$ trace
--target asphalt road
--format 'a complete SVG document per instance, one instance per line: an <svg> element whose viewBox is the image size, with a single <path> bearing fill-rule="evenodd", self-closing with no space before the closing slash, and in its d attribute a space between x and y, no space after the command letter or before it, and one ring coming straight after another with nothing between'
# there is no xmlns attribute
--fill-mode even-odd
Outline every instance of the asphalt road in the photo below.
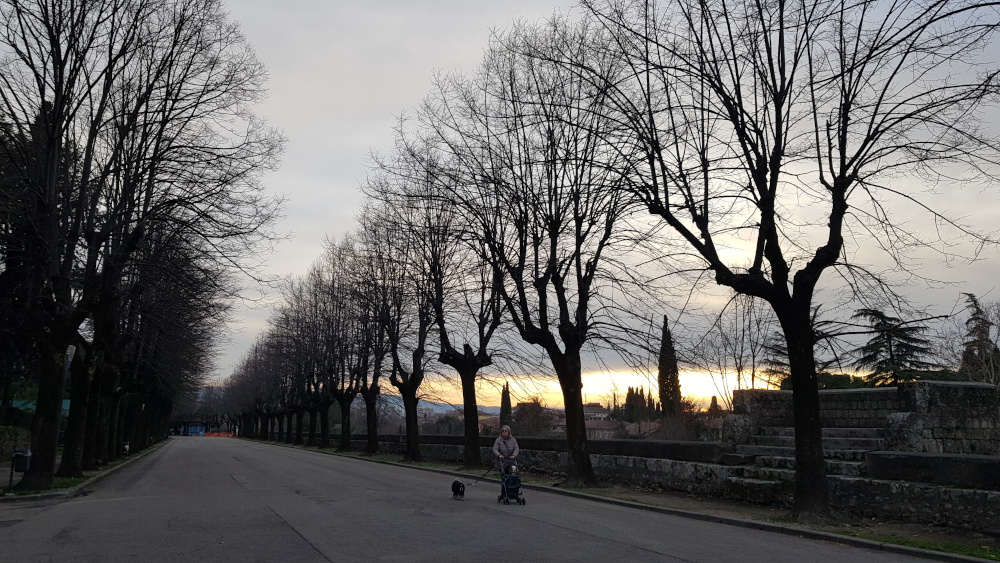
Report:
<svg viewBox="0 0 1000 563"><path fill-rule="evenodd" d="M223 438L172 438L165 446L94 485L88 494L68 501L0 504L0 562L93 561L209 562L438 561L713 561L810 562L921 561L907 557L617 506L525 489L526 506L498 504L498 485L484 481L468 487L464 503L451 500L450 476L309 451Z"/></svg>

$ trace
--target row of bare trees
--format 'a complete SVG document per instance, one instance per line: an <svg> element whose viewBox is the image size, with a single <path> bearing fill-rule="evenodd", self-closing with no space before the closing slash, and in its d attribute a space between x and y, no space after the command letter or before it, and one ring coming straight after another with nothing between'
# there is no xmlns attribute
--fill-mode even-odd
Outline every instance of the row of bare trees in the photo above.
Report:
<svg viewBox="0 0 1000 563"><path fill-rule="evenodd" d="M302 279L289 281L284 288L284 300L271 318L269 328L256 342L227 381L224 395L226 412L239 427L242 436L330 447L330 407L337 403L342 413L340 449L350 450L351 424L351 406L360 394L367 407L368 451L377 451L378 410L376 405L387 367L389 350L387 328L381 321L392 305L389 288L371 277L373 263L356 254L357 241L346 240L339 243L329 243L324 254ZM308 433L302 428L307 418L309 423Z"/></svg>
<svg viewBox="0 0 1000 563"><path fill-rule="evenodd" d="M71 476L117 455L121 441L143 442L163 435L173 400L197 387L212 358L212 344L234 287L233 267L245 270L256 245L267 238L278 201L268 197L256 180L261 171L276 164L282 138L253 115L249 107L262 95L265 70L217 0L6 0L0 1L0 272L0 306L4 345L3 378L27 378L38 390L32 429L33 463L20 486L43 489L53 480L66 372L70 373L71 404L60 474ZM70 345L77 351L68 365Z"/></svg>
<svg viewBox="0 0 1000 563"><path fill-rule="evenodd" d="M816 368L818 293L831 285L863 298L894 297L894 272L920 279L909 259L912 252L930 249L950 257L956 240L992 245L993 239L949 215L924 185L958 189L963 183L996 181L999 143L982 127L984 110L997 102L1000 80L984 50L990 48L1000 21L996 4L972 0L917 2L810 0L733 4L715 0L584 0L579 18L557 16L539 24L519 24L494 36L476 73L437 76L431 94L411 119L400 121L393 152L376 157L355 251L386 295L380 321L387 343L387 367L407 409L407 448L416 448L415 397L434 356L470 377L490 363L493 332L501 326L544 356L561 385L566 413L570 481L593 483L582 408L583 355L605 347L629 355L643 313L660 306L669 285L690 287L689 275L706 276L740 296L746 327L772 314L782 337L793 387L796 436L796 510L804 516L828 511ZM878 246L895 267L887 272L874 271L858 256L861 245ZM937 228L918 231L906 220L909 212L927 213ZM463 339L451 331L465 326Z"/></svg>

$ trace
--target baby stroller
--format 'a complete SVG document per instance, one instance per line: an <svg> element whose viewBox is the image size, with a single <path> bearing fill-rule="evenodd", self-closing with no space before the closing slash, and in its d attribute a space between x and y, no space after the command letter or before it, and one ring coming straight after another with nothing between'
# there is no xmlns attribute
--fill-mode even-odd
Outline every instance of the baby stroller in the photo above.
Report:
<svg viewBox="0 0 1000 563"><path fill-rule="evenodd" d="M525 505L526 502L521 491L522 484L521 479L518 474L517 466L514 460L507 459L500 460L501 480L501 493L498 497L498 501L508 505L512 501L520 505Z"/></svg>

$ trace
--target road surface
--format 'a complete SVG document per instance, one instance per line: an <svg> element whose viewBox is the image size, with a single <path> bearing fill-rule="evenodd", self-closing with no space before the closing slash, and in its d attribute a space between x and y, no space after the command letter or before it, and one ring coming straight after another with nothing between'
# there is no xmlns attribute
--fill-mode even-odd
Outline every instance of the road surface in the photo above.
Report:
<svg viewBox="0 0 1000 563"><path fill-rule="evenodd" d="M921 561L908 557L721 524L717 524L525 489L526 506L498 504L498 485L485 481L468 487L464 503L451 500L451 476L310 451L227 438L171 438L166 445L94 485L88 494L64 502L0 503L0 560L5 562L122 561L177 562L482 561L652 561L871 562Z"/></svg>

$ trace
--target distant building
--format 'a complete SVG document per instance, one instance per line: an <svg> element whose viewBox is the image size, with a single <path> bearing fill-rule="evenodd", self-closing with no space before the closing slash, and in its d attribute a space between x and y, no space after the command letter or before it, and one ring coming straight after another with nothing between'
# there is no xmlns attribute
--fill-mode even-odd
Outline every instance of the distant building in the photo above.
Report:
<svg viewBox="0 0 1000 563"><path fill-rule="evenodd" d="M630 423L625 424L625 431L628 437L645 437L656 432L660 426L660 421L642 421L644 422Z"/></svg>
<svg viewBox="0 0 1000 563"><path fill-rule="evenodd" d="M611 439L618 439L624 437L624 426L622 422L606 418L586 418L585 423L588 439L602 440ZM566 420L564 416L554 419L548 433L549 435L558 436L566 436Z"/></svg>
<svg viewBox="0 0 1000 563"><path fill-rule="evenodd" d="M600 419L594 418L585 420L587 432L587 438L593 440L606 440L622 438L622 434L623 426L621 422L607 418Z"/></svg>
<svg viewBox="0 0 1000 563"><path fill-rule="evenodd" d="M584 415L585 419L602 420L610 418L610 410L598 403L587 403L583 405Z"/></svg>

